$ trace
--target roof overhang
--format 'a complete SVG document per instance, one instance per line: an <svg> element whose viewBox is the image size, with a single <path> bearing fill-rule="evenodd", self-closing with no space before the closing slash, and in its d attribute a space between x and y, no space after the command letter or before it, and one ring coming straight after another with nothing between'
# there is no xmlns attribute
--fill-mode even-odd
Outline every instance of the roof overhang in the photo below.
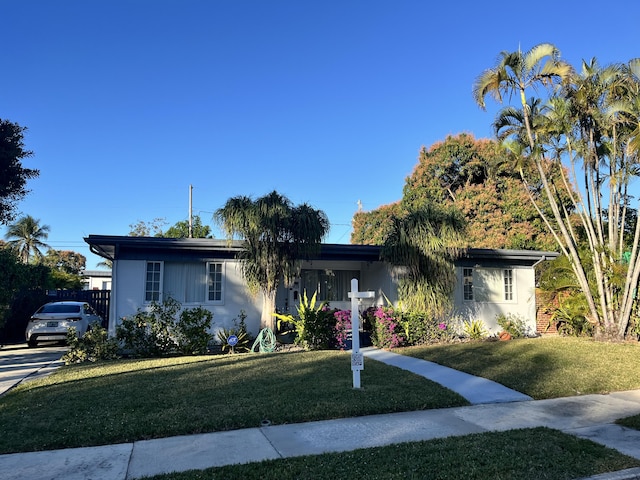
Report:
<svg viewBox="0 0 640 480"><path fill-rule="evenodd" d="M217 239L203 239L144 237L90 235L83 240L89 244L91 252L109 260L141 258L234 258L242 251L243 241L229 241ZM533 265L545 260L552 260L560 255L556 252L521 250L508 250L469 248L456 261L456 265L485 266L498 264ZM376 262L380 260L380 245L328 244L322 244L319 251L305 260L356 261Z"/></svg>
<svg viewBox="0 0 640 480"><path fill-rule="evenodd" d="M83 239L89 244L92 253L112 261L121 258L144 257L187 256L201 258L234 258L242 251L243 241L229 241L217 239L191 239L183 238L179 239L152 237L139 237L91 235ZM311 256L306 260L322 260L379 261L380 247L371 245L331 244L321 244L319 251Z"/></svg>

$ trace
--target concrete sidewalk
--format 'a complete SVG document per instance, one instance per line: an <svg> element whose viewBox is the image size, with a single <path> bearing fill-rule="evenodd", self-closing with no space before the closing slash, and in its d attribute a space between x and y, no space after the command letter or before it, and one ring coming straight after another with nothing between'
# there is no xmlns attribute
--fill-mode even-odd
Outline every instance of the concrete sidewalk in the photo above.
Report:
<svg viewBox="0 0 640 480"><path fill-rule="evenodd" d="M329 452L338 452L384 445L485 432L544 426L592 440L640 459L640 432L614 425L615 419L640 413L640 390L601 395L594 395L535 401L509 401L504 398L514 392L493 382L466 375L456 375L435 364L421 366L410 358L367 349L365 355L406 369L420 369L448 384L448 388L471 395L472 406L360 417L264 427L134 442L118 445L5 455L0 455L0 470L6 480L29 479L33 480L80 479L126 480L163 473ZM600 479L623 479L640 478L640 468L596 477ZM490 394L495 391L495 403L490 403Z"/></svg>

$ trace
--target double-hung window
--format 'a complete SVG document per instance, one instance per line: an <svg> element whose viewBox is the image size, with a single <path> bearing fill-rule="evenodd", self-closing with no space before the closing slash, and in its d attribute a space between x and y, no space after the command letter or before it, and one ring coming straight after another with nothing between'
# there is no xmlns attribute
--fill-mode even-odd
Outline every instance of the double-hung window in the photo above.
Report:
<svg viewBox="0 0 640 480"><path fill-rule="evenodd" d="M161 299L161 283L162 277L161 273L162 267L162 262L150 261L146 265L145 300L145 302L159 302Z"/></svg>
<svg viewBox="0 0 640 480"><path fill-rule="evenodd" d="M473 268L463 268L463 299L467 301L474 301L473 288Z"/></svg>
<svg viewBox="0 0 640 480"><path fill-rule="evenodd" d="M513 269L503 269L504 289L504 301L513 301Z"/></svg>
<svg viewBox="0 0 640 480"><path fill-rule="evenodd" d="M223 299L223 293L224 263L212 262L207 263L207 302L222 303Z"/></svg>

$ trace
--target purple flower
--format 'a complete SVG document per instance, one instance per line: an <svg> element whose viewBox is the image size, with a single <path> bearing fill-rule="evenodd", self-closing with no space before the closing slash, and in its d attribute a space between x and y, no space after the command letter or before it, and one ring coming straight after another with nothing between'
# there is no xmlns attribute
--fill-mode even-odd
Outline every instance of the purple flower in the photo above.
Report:
<svg viewBox="0 0 640 480"><path fill-rule="evenodd" d="M447 327L448 326L444 323L440 323L439 322L438 327L441 330L445 330Z"/></svg>

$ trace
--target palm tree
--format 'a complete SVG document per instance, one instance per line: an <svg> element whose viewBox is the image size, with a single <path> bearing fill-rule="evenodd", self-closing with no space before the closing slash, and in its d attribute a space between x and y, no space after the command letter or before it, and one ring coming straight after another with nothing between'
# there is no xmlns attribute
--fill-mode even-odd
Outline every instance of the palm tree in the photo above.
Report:
<svg viewBox="0 0 640 480"><path fill-rule="evenodd" d="M28 263L32 253L39 260L43 255L40 249L49 249L49 246L42 241L47 239L50 228L48 225L40 225L40 220L36 219L29 215L26 215L13 224L9 225L5 237L8 241L8 244L16 251L23 262Z"/></svg>
<svg viewBox="0 0 640 480"><path fill-rule="evenodd" d="M518 95L522 111L522 118L530 152L530 157L539 173L545 192L550 201L550 205L561 235L554 234L563 253L572 259L578 281L587 298L590 311L594 321L600 318L593 296L589 294L589 284L586 273L582 266L574 236L563 220L563 215L554 197L553 189L550 185L544 167L544 161L539 142L535 136L532 121L532 112L526 96L529 89L535 89L541 85L554 89L561 84L566 84L575 78L575 73L571 65L559 59L560 52L553 44L544 43L536 46L527 52L518 51L512 52L502 52L496 66L484 71L476 80L473 87L473 95L476 102L482 109L486 109L485 97L489 95L499 102L506 96ZM545 223L550 224L546 218Z"/></svg>
<svg viewBox="0 0 640 480"><path fill-rule="evenodd" d="M321 241L329 231L329 222L325 213L306 204L294 206L289 199L274 191L255 200L245 196L232 197L219 209L214 213L214 218L224 231L230 240L237 236L245 241L240 257L243 275L249 287L256 292L260 290L263 294L263 306L260 326L273 328L276 296L277 289L281 281L289 283L298 272L300 261L318 249Z"/></svg>
<svg viewBox="0 0 640 480"><path fill-rule="evenodd" d="M95 265L99 268L113 269L113 261L108 259L104 259L106 260L100 262Z"/></svg>
<svg viewBox="0 0 640 480"><path fill-rule="evenodd" d="M640 62L632 61L627 65L600 66L595 59L583 62L581 71L577 73L567 64L559 60L559 53L553 45L541 44L526 52L503 53L497 65L481 74L474 85L474 96L479 106L484 109L486 96L491 95L500 102L504 96L517 94L520 98L521 120L507 110L501 118L505 121L500 128L511 144L534 165L542 181L543 191L551 208L553 222L547 221L563 253L568 257L578 283L587 300L590 321L597 326L599 336L618 339L624 338L640 272L640 228L636 228L636 236L633 246L625 245L624 237L628 199L627 186L630 178L638 173L634 131L638 124L638 109L633 107L638 100ZM576 228L568 212L557 199L558 188L549 178L547 166L552 164L561 169L564 160L570 163L573 183L578 186L575 165L581 159L583 172L582 189L570 195L573 209L582 229ZM541 86L550 87L550 93L542 110L542 118L534 116L532 104L525 102L526 91ZM586 247L581 255L579 231L585 236ZM562 170L564 189L571 193L570 184ZM628 267L622 259L629 250Z"/></svg>
<svg viewBox="0 0 640 480"><path fill-rule="evenodd" d="M399 279L399 294L405 307L412 310L428 312L436 316L445 312L449 304L453 287L456 282L453 261L462 250L465 221L459 211L453 207L445 209L426 201L419 206L411 208L408 212L393 216L391 232L386 238L381 250L381 258L390 263L404 268L405 272Z"/></svg>

